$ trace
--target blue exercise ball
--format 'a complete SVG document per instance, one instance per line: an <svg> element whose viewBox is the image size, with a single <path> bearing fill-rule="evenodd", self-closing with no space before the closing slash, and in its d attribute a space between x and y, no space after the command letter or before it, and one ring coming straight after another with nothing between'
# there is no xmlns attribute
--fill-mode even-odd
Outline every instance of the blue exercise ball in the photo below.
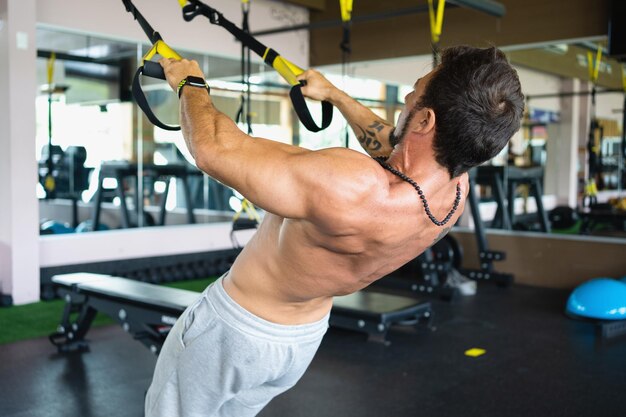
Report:
<svg viewBox="0 0 626 417"><path fill-rule="evenodd" d="M570 296L567 302L566 309L567 313L577 316L595 319L608 320L617 320L626 319L626 280L619 280L608 278L597 278L582 284L575 289Z"/></svg>
<svg viewBox="0 0 626 417"><path fill-rule="evenodd" d="M69 225L52 220L48 220L43 222L40 226L40 234L44 235L53 234L63 234L74 233L74 229L69 226Z"/></svg>
<svg viewBox="0 0 626 417"><path fill-rule="evenodd" d="M94 231L93 228L93 223L91 220L87 220L82 222L76 227L76 232L79 233L90 232ZM106 224L102 223L100 223L98 229L96 230L101 231L110 230L110 229Z"/></svg>

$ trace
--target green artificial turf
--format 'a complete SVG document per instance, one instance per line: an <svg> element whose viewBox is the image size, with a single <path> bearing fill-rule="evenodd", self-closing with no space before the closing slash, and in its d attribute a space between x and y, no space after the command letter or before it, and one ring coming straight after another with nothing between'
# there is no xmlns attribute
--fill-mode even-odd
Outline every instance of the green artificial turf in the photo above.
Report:
<svg viewBox="0 0 626 417"><path fill-rule="evenodd" d="M16 341L41 337L46 336L55 331L61 320L64 304L62 300L52 300L4 308L0 308L0 344L12 343ZM99 314L94 321L93 325L97 326L114 323L107 317Z"/></svg>
<svg viewBox="0 0 626 417"><path fill-rule="evenodd" d="M582 221L578 220L575 224L568 228L564 229L560 229L552 228L552 233L559 234L579 235L582 224Z"/></svg>
<svg viewBox="0 0 626 417"><path fill-rule="evenodd" d="M61 300L52 300L23 305L0 308L0 344L12 343L17 341L48 336L51 333L55 331L60 322L65 302ZM165 284L165 286L199 292L203 291L212 282L217 278L207 278L198 280L174 282ZM98 314L92 325L99 326L112 324L115 322L104 314Z"/></svg>

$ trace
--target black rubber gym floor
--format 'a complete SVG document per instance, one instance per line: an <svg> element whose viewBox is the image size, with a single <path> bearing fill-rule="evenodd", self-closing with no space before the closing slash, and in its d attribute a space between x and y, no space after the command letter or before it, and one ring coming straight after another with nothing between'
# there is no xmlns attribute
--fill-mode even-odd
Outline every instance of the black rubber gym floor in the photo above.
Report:
<svg viewBox="0 0 626 417"><path fill-rule="evenodd" d="M437 331L430 333L397 329L390 334L391 346L386 347L365 342L362 335L334 329L330 330L310 368L296 387L274 400L260 415L264 417L389 416L461 416L465 417L542 416L622 416L626 414L626 338L603 344L596 343L592 326L567 319L562 312L568 292L520 286L502 289L485 284L480 286L477 296L449 303L436 301L435 306ZM91 329L91 353L60 356L45 338L0 346L0 416L5 417L138 417L142 415L142 400L156 359L148 350L115 326ZM466 350L474 347L486 349L486 355L474 358L463 355Z"/></svg>

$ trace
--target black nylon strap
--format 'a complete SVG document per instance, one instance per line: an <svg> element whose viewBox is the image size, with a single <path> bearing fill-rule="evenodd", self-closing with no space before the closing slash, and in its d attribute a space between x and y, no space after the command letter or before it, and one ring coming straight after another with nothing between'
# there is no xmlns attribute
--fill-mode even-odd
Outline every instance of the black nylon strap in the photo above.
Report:
<svg viewBox="0 0 626 417"><path fill-rule="evenodd" d="M189 22L199 15L203 15L209 19L211 23L221 26L231 33L235 38L262 58L271 67L274 61L279 55L275 50L268 48L251 35L243 30L227 19L222 14L216 10L198 0L188 0L190 3L183 7L183 16L184 20ZM323 130L329 126L332 120L333 110L332 105L328 102L322 102L322 122L321 126L317 126L310 113L301 90L302 85L299 84L292 87L290 91L290 96L295 112L302 123L309 131L316 132Z"/></svg>
<svg viewBox="0 0 626 417"><path fill-rule="evenodd" d="M153 44L162 39L159 33L155 31L149 23L143 16L130 0L122 0L127 12L130 12L137 21L146 35L149 39L152 44Z"/></svg>
<svg viewBox="0 0 626 417"><path fill-rule="evenodd" d="M141 87L141 84L139 80L143 72L144 67L140 66L137 70L134 76L132 84L132 93L138 105L144 113L151 123L160 128L165 130L172 131L178 131L181 129L180 126L175 126L167 125L163 123L155 116L150 107Z"/></svg>
<svg viewBox="0 0 626 417"><path fill-rule="evenodd" d="M155 62L148 61L138 68L134 76L131 88L131 92L137 104L144 113L151 123L160 128L165 130L174 131L180 130L180 126L172 126L162 123L153 113L143 92L140 81L140 77L143 73L147 76L162 79L166 79L161 65ZM160 34L152 28L152 27L130 0L122 0L127 12L130 12L139 24L146 35L150 40L153 45L158 41L162 41Z"/></svg>
<svg viewBox="0 0 626 417"><path fill-rule="evenodd" d="M266 46L224 17L220 12L198 0L188 0L190 3L183 7L183 17L185 21L192 21L197 15L202 15L208 18L212 24L215 24L221 26L231 33L239 41L248 48L252 50L258 55L262 57L266 49Z"/></svg>
<svg viewBox="0 0 626 417"><path fill-rule="evenodd" d="M272 66L274 61L279 54L273 49L269 48L265 54L264 62L268 64L268 65ZM263 57L262 54L261 57Z"/></svg>
<svg viewBox="0 0 626 417"><path fill-rule="evenodd" d="M622 136L621 143L622 151L623 157L622 155L623 160L626 160L626 86L625 84L624 99L622 110L623 114L622 117Z"/></svg>
<svg viewBox="0 0 626 417"><path fill-rule="evenodd" d="M267 47L249 34L245 32L230 21L222 17L218 24L223 27L228 31L247 47L252 50L258 55L262 57Z"/></svg>
<svg viewBox="0 0 626 417"><path fill-rule="evenodd" d="M290 91L290 96L294 110L302 123L310 132L318 132L327 128L331 124L333 112L333 107L331 103L326 101L322 101L322 119L321 126L318 126L313 119L307 106L301 90L302 84L299 84L292 87Z"/></svg>

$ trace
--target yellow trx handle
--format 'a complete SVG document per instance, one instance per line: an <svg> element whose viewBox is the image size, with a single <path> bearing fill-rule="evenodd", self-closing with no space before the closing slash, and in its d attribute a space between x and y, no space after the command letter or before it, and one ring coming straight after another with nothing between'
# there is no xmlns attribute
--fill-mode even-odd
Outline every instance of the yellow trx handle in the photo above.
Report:
<svg viewBox="0 0 626 417"><path fill-rule="evenodd" d="M187 0L178 0L179 4L180 4L181 8L185 6L187 4Z"/></svg>
<svg viewBox="0 0 626 417"><path fill-rule="evenodd" d="M252 219L258 221L256 222L260 222L260 217L253 204L248 201L248 200L244 198L242 202L242 206L240 210L237 212L233 218L233 222L234 221L238 220L241 215L241 213L245 212L248 216L248 218L252 220Z"/></svg>
<svg viewBox="0 0 626 417"><path fill-rule="evenodd" d="M53 192L55 190L56 186L56 182L54 178L51 174L47 174L44 180L44 189L49 192Z"/></svg>
<svg viewBox="0 0 626 417"><path fill-rule="evenodd" d="M51 88L51 84L53 83L54 73L54 65L56 57L56 54L53 52L51 52L50 56L47 62L47 74L48 88Z"/></svg>
<svg viewBox="0 0 626 417"><path fill-rule="evenodd" d="M602 57L602 49L599 45L596 54L595 60L594 60L592 52L590 51L587 52L587 60L588 64L589 76L591 82L596 83L599 76L600 65Z"/></svg>
<svg viewBox="0 0 626 417"><path fill-rule="evenodd" d="M305 71L299 67L288 60L279 55L274 60L272 64L273 69L279 73L286 82L292 86L299 84L299 82L296 77ZM262 59L264 59L270 49L268 47Z"/></svg>
<svg viewBox="0 0 626 417"><path fill-rule="evenodd" d="M143 61L148 61L157 54L165 58L170 58L179 60L183 58L177 53L162 40L160 40L155 43L147 53L142 57Z"/></svg>
<svg viewBox="0 0 626 417"><path fill-rule="evenodd" d="M437 44L439 42L442 31L444 13L445 5L445 0L438 0L436 15L433 4L433 0L428 0L431 35L431 39L433 43Z"/></svg>
<svg viewBox="0 0 626 417"><path fill-rule="evenodd" d="M597 187L594 179L588 179L586 184L585 187L585 195L593 197L597 196Z"/></svg>
<svg viewBox="0 0 626 417"><path fill-rule="evenodd" d="M343 22L349 22L351 19L353 0L339 0L341 12L341 17Z"/></svg>

